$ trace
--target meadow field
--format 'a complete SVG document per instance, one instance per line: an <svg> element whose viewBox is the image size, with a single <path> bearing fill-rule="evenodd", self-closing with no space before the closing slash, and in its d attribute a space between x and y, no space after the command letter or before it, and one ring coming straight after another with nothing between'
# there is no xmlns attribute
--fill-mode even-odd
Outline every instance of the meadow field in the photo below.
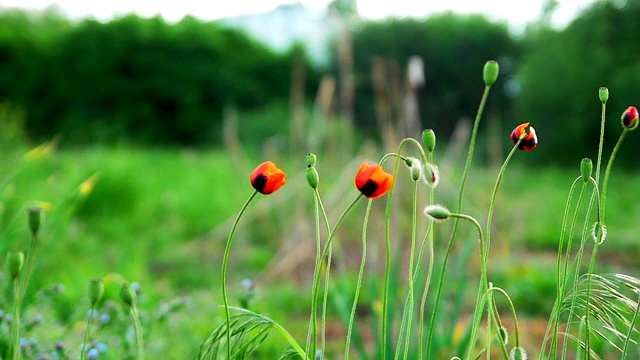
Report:
<svg viewBox="0 0 640 360"><path fill-rule="evenodd" d="M91 279L104 279L107 291L101 312L113 317L110 323L101 325L94 337L111 349L100 358L119 359L128 354L127 337L127 320L119 311L117 291L123 281L139 284L147 353L152 358L194 358L210 331L224 320L220 305L220 265L225 242L235 214L252 190L248 175L261 158L255 154L238 156L224 150L144 149L130 147L67 149L63 148L25 155L28 149L7 152L2 167L2 250L28 247L27 207L42 206L45 210L33 277L27 293L26 319L44 319L26 330L23 337L37 341L37 353L55 352L56 342L63 341L72 359L77 353L89 306L86 290ZM305 337L310 309L310 293L315 251L311 194L304 179L305 153L275 159L289 176L285 190L257 202L240 225L229 266L228 279L231 304L244 304L284 325L300 341ZM564 169L527 164L525 152L507 171L497 202L494 241L488 278L508 291L524 323L524 341L532 350L539 345L555 295L555 263L565 203L572 181L580 175L579 167ZM607 226L610 232L599 254L597 271L637 274L639 247L636 230L640 204L630 195L640 191L639 173L615 170L610 185ZM342 227L334 261L338 275L329 308L327 355L341 346L346 328L339 311L350 299L360 257L358 232L364 207L360 204ZM362 150L349 157L320 155L321 192L331 220L357 191L352 182L360 160L372 161L378 155ZM473 166L466 201L467 212L484 219L497 169L490 166ZM469 285L477 276L473 254L474 242L456 245L446 281ZM463 165L457 158L443 156L439 203L454 204L456 183ZM382 261L380 250L383 229L374 224L370 230L370 270L375 279ZM376 302L373 292L365 287L360 297L362 325L366 327ZM395 258L406 257L409 247L405 222L399 218ZM263 359L280 353L285 343L272 335L258 353ZM435 243L436 255L444 250L447 234L438 230ZM445 302L460 298L458 286L444 291ZM471 228L461 226L461 239L472 237ZM241 282L249 278L256 288L248 291ZM427 218L419 216L418 227L427 228ZM402 292L407 283L399 278L396 291ZM363 329L364 343L372 335ZM461 301L470 306L468 292ZM10 312L6 300L3 312ZM404 208L410 201L401 198ZM374 214L384 209L374 206Z"/></svg>

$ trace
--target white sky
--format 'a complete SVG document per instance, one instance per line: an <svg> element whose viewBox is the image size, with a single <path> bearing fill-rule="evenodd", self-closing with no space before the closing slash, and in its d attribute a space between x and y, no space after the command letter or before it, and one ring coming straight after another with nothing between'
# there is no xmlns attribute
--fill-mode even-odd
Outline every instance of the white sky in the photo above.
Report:
<svg viewBox="0 0 640 360"><path fill-rule="evenodd" d="M89 17L106 20L116 16L134 12L143 17L148 17L160 14L168 21L177 21L189 14L204 20L210 20L250 13L260 13L269 11L281 4L293 2L297 0L134 0L0 0L0 7L13 7L35 9L44 9L54 3L58 5L66 15L74 19ZM359 0L357 3L359 14L368 19L381 19L388 16L402 16L425 17L434 13L452 10L458 13L483 13L493 20L502 20L517 28L521 28L525 24L538 18L544 0L370 0ZM595 0L558 0L559 5L551 21L556 25L565 25L581 10L591 4ZM298 0L309 8L324 9L331 0Z"/></svg>

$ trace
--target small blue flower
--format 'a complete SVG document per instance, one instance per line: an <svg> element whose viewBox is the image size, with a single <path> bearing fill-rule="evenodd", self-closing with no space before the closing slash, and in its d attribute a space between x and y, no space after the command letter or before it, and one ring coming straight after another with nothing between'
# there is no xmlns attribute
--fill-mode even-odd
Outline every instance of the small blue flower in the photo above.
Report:
<svg viewBox="0 0 640 360"><path fill-rule="evenodd" d="M100 322L103 326L111 321L111 318L109 314L102 314L99 319Z"/></svg>
<svg viewBox="0 0 640 360"><path fill-rule="evenodd" d="M90 359L97 359L99 355L99 351L97 349L93 348L91 348L87 353L87 358Z"/></svg>
<svg viewBox="0 0 640 360"><path fill-rule="evenodd" d="M28 346L28 340L25 338L20 338L20 347L24 349L25 348Z"/></svg>
<svg viewBox="0 0 640 360"><path fill-rule="evenodd" d="M108 347L105 343L101 342L99 342L96 347L97 350L101 353L106 353L108 349Z"/></svg>

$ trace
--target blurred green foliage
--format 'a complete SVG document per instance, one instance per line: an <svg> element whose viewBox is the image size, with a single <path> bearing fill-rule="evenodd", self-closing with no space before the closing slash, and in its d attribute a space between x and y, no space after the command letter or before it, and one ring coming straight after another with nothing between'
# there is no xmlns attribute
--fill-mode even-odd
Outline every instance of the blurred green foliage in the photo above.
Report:
<svg viewBox="0 0 640 360"><path fill-rule="evenodd" d="M493 93L486 113L509 112L509 99L501 89L512 74L512 65L518 57L519 45L511 35L505 23L494 23L480 15L463 16L448 12L422 20L412 19L394 19L383 22L367 22L361 30L354 33L353 42L355 63L354 71L358 79L359 92L356 105L357 117L362 125L371 128L375 126L373 87L371 69L374 56L386 60L390 75L398 77L402 84L405 77L404 69L410 57L418 55L424 63L425 86L418 91L421 118L425 128L432 128L440 136L448 137L461 117L472 118L475 114L484 86L482 79L482 68L487 60L496 59L501 65L500 76L494 86L499 90Z"/></svg>
<svg viewBox="0 0 640 360"><path fill-rule="evenodd" d="M531 121L536 127L541 142L536 152L538 158L559 163L578 163L585 155L595 158L600 130L600 103L597 90L602 86L609 87L610 95L607 105L607 120L605 138L605 147L612 148L621 132L619 119L623 111L630 105L638 106L638 85L640 81L640 63L634 53L640 35L640 0L621 1L598 1L586 10L565 29L555 30L542 26L533 26L526 32L522 62L517 75L522 91L515 101L515 112L521 115L522 120ZM622 146L620 157L631 160L636 151L630 146ZM622 161L629 165L638 164L633 161Z"/></svg>
<svg viewBox="0 0 640 360"><path fill-rule="evenodd" d="M124 140L136 143L195 145L219 139L224 105L231 104L244 108L255 108L286 97L289 93L291 65L294 59L304 55L295 46L289 53L278 54L239 31L188 17L176 24L167 24L160 18L144 19L131 15L104 23L89 19L74 24L49 12L39 17L9 10L0 14L0 98L6 98L26 111L26 126L30 136L40 138L62 133L70 143L111 143Z"/></svg>
<svg viewBox="0 0 640 360"><path fill-rule="evenodd" d="M158 17L145 19L130 15L103 23L92 19L74 23L52 10L36 14L5 10L0 13L0 99L5 103L2 118L11 118L11 143L22 137L41 140L62 133L66 144L117 143L196 145L220 143L223 113L228 106L256 112L287 103L290 94L292 65L305 57L303 46L293 46L287 53L277 53L238 30L188 17L172 25ZM634 104L640 69L633 52L640 30L636 19L640 13L640 0L595 2L563 30L549 26L550 10L521 34L512 33L505 23L495 23L479 15L440 14L426 19L407 18L353 23L351 35L356 86L355 115L362 134L378 135L371 64L383 59L390 81L396 81L395 92L401 97L405 90L405 69L408 59L416 54L424 61L425 83L418 91L421 125L435 129L440 139L447 139L460 118L474 116L482 93L481 69L486 60L497 59L502 71L488 102L486 117L498 119L493 131L509 132L514 124L530 120L539 133L540 145L534 156L538 161L577 162L584 156L594 156L600 126L597 88L607 86L611 91L605 146L611 148L620 130L616 120L627 106ZM279 132L286 132L290 110L275 118L253 117L240 119L239 129L250 129L251 142L261 142ZM313 69L307 60L306 91L312 95L318 87L320 71L340 74L337 47L331 47L333 62L327 69ZM621 156L630 158L632 148L623 146ZM395 115L402 115L401 109L393 109ZM571 152L556 150L571 147Z"/></svg>

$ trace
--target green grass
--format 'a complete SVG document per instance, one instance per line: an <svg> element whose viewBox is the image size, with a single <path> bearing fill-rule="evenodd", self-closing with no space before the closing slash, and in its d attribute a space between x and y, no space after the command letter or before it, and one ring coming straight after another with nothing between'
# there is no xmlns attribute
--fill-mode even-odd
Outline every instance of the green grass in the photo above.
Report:
<svg viewBox="0 0 640 360"><path fill-rule="evenodd" d="M86 289L92 278L124 279L142 284L142 304L151 318L165 302L186 294L193 299L168 322L155 324L148 334L148 354L168 358L194 358L200 344L221 320L219 282L222 251L232 221L241 205L252 191L248 180L251 169L262 160L233 159L223 150L202 151L120 148L89 148L81 150L61 150L41 159L24 159L19 152L7 154L0 168L0 178L6 180L0 194L1 249L27 248L29 237L26 222L26 208L35 202L49 202L52 207L46 216L40 249L30 293L39 313L81 325L88 308ZM271 272L287 254L285 250L302 242L313 242L310 192L304 180L304 153L297 159L279 159L288 175L287 191L268 198L259 198L240 225L230 264L229 279L230 302L235 305L242 291L239 282L246 277L257 282L257 295L252 304L256 310L284 325L299 341L303 341L308 319L313 253L297 262L275 275ZM553 295L553 267L564 203L571 183L579 174L578 163L574 169L536 168L535 172L516 166L508 169L497 207L490 278L511 293L519 310L532 316L547 316L545 309ZM619 267L622 253L640 253L640 243L633 228L638 219L631 217L640 213L640 204L627 194L640 192L640 174L614 170L607 203L609 236L602 249L602 266ZM349 172L345 158L330 164L320 163L321 193L328 198L337 194L347 200L358 194L348 173L344 182L329 173L331 168ZM476 182L467 193L469 213L480 219L486 218L485 210L495 172L488 169L472 169L471 175ZM341 236L343 249L357 249L362 208L357 208ZM62 206L83 182L97 172L98 180L93 191L72 206ZM82 326L61 325L49 332L51 341L81 332ZM50 297L34 296L36 290L49 288L62 283L65 292ZM330 218L343 205L339 199L329 205ZM443 204L448 205L446 186L457 186L443 181ZM347 256L344 260L355 272L357 262ZM112 290L109 299L117 300L117 291ZM175 345L174 336L181 336L180 345Z"/></svg>

